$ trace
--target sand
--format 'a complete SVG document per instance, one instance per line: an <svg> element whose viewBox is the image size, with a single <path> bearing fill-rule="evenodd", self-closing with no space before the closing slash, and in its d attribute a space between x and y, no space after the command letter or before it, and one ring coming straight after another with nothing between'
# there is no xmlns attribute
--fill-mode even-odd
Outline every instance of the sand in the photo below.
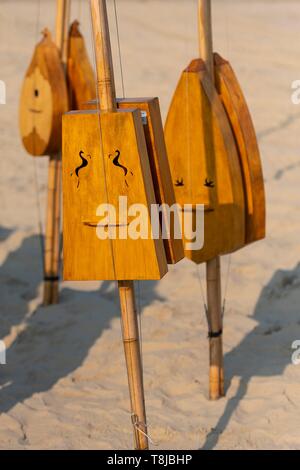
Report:
<svg viewBox="0 0 300 470"><path fill-rule="evenodd" d="M291 82L300 78L300 7L297 1L214 1L215 49L231 61L240 79L252 113L259 139L266 182L268 214L268 238L233 254L227 293L224 336L227 397L215 402L208 401L208 363L207 328L196 265L185 260L174 266L162 281L140 283L139 290L147 412L154 449L296 449L300 447L299 424L300 367L292 364L292 342L300 338L300 236L300 226L298 193L300 177L300 108L291 103ZM0 8L0 78L7 84L7 105L1 105L0 212L0 337L7 345L7 365L0 365L0 449L131 449L132 445L128 392L120 329L118 296L113 283L62 283L60 305L46 308L41 307L42 271L35 184L35 171L37 175L43 221L44 217L47 158L35 162L23 151L18 134L18 102L21 82L36 42L36 32L47 26L53 29L55 12L54 1L41 1L40 19L37 25L37 1L2 0ZM159 96L164 117L181 70L197 52L195 1L118 0L118 11L126 96ZM79 17L90 48L91 36L87 2L74 2L72 17ZM109 2L118 92L122 93L112 3ZM228 258L223 258L223 283L225 287ZM201 265L198 270L203 280L204 271Z"/></svg>

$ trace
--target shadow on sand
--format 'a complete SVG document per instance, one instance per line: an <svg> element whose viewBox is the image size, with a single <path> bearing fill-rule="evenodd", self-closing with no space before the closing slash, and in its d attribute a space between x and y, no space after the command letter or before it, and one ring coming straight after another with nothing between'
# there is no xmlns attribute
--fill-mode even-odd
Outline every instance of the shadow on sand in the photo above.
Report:
<svg viewBox="0 0 300 470"><path fill-rule="evenodd" d="M82 364L90 349L105 329L110 328L111 320L115 317L119 317L119 300L115 282L102 282L100 289L89 291L81 291L65 287L61 289L60 304L56 306L45 307L39 306L29 317L30 302L37 297L42 277L42 272L40 256L39 236L32 236L23 240L22 244L19 249L9 254L0 271L1 282L0 293L1 312L0 333L0 340L12 333L14 328L18 328L23 321L25 328L18 334L13 334L14 338L7 351L7 365L0 368L0 413L7 412L18 403L22 402L36 393L48 390L60 379L68 375ZM164 300L155 293L156 282L145 282L143 286L143 291L140 298L141 306L149 305L155 300Z"/></svg>
<svg viewBox="0 0 300 470"><path fill-rule="evenodd" d="M291 344L296 339L300 339L299 307L300 303L300 263L295 269L288 271L279 270L275 272L267 286L262 290L254 311L253 317L257 322L257 326L233 349L225 355L225 368L227 391L233 378L237 376L240 380L237 392L233 397L229 398L223 413L214 427L206 438L203 449L214 449L218 443L220 435L225 430L241 401L246 396L249 384L253 377L269 377L282 375L286 367L291 364L291 357L292 353Z"/></svg>

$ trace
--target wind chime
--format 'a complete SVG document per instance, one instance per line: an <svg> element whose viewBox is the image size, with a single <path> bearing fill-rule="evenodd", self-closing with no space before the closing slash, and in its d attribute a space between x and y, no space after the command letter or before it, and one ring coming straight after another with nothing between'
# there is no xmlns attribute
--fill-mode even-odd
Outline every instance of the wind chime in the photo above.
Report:
<svg viewBox="0 0 300 470"><path fill-rule="evenodd" d="M265 207L264 184L257 141L248 108L240 87L230 64L213 51L211 12L211 0L199 0L198 6L200 59L193 60L183 72L171 103L165 126L165 137L176 200L182 205L190 203L195 208L197 204L204 204L204 244L201 250L193 251L186 251L184 255L198 264L206 262L207 302L206 310L209 329L209 350L210 354L209 395L211 399L217 399L224 395L223 349L222 343L223 319L221 288L220 255L231 253L254 241L261 239L265 236Z"/></svg>
<svg viewBox="0 0 300 470"><path fill-rule="evenodd" d="M177 262L184 257L182 242L171 237L163 241L162 236L131 239L126 232L131 220L126 208L119 207L120 197L127 198L127 208L140 203L146 208L146 219L152 232L151 206L164 202L172 206L175 200L167 157L158 100L154 98L128 99L116 100L116 94L106 4L106 0L90 0L97 73L97 100L90 105L92 109L71 112L63 115L63 192L64 280L118 280L121 310L123 341L127 368L135 443L136 449L148 449L148 443L141 356L133 280L160 280L168 270L167 264ZM116 209L116 221L107 215L105 222L100 219L99 205L112 206ZM125 236L101 238L98 234L99 227L111 234L116 230Z"/></svg>
<svg viewBox="0 0 300 470"><path fill-rule="evenodd" d="M80 109L83 103L94 98L95 88L94 72L89 62L83 38L79 30L79 24L76 20L69 29L71 1L67 0L57 0L56 31L54 42L49 29L44 29L42 39L35 48L34 54L24 80L21 94L20 107L20 132L23 144L27 152L35 157L49 156L47 209L44 247L44 305L58 303L58 297L60 262L61 253L60 246L61 190L61 140L62 114L71 109Z"/></svg>

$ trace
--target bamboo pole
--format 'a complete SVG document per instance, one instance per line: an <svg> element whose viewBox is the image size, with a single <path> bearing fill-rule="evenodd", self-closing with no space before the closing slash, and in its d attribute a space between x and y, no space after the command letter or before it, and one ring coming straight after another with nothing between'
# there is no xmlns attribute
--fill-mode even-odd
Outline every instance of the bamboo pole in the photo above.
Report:
<svg viewBox="0 0 300 470"><path fill-rule="evenodd" d="M146 418L143 379L141 355L139 339L138 324L133 281L123 281L118 281L119 295L120 299L122 332L130 395L132 421L134 433L135 446L137 450L144 450L148 449L148 443ZM106 0L90 0L94 39L95 45L97 80L97 89L100 106L100 111L116 111L117 107L112 58L106 4Z"/></svg>
<svg viewBox="0 0 300 470"><path fill-rule="evenodd" d="M59 300L59 279L60 257L60 230L61 208L61 152L50 156L48 171L48 186L47 209L46 219L45 242L44 265L45 269L44 290L44 297L43 301L44 305L56 304ZM66 68L68 49L68 30L70 18L70 0L57 0L56 31L56 44L60 51L63 64Z"/></svg>
<svg viewBox="0 0 300 470"><path fill-rule="evenodd" d="M209 374L209 396L212 401L224 396L224 379L223 356L222 325L221 278L221 268L220 257L216 257L215 259L209 260L206 264L207 296L207 311L209 331L209 365L210 369ZM213 44L212 33L211 0L199 0L199 36L200 56L204 61L213 83L214 81Z"/></svg>
<svg viewBox="0 0 300 470"><path fill-rule="evenodd" d="M145 407L142 369L141 362L141 353L140 349L138 325L135 303L133 281L119 281L119 291L122 315L122 328L124 348L128 374L128 379L131 405L132 419L136 449L143 450L148 449L148 444Z"/></svg>

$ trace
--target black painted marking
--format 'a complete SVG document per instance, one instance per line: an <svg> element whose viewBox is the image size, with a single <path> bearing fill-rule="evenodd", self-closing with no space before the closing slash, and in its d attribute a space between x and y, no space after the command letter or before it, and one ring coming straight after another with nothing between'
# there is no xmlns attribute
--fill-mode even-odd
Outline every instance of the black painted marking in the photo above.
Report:
<svg viewBox="0 0 300 470"><path fill-rule="evenodd" d="M39 91L40 90L36 89L34 91L34 96L37 97L39 96Z"/></svg>
<svg viewBox="0 0 300 470"><path fill-rule="evenodd" d="M214 188L215 186L214 182L213 181L208 179L207 177L205 180L205 182L204 186L210 188Z"/></svg>
<svg viewBox="0 0 300 470"><path fill-rule="evenodd" d="M118 167L122 168L124 172L124 176L126 176L128 172L128 169L126 167L119 163L120 153L120 151L118 150L116 150L115 153L116 154L113 160L113 164ZM109 157L113 156L110 153Z"/></svg>
<svg viewBox="0 0 300 470"><path fill-rule="evenodd" d="M79 171L87 166L89 162L88 161L83 155L85 153L82 151L79 152L79 157L81 158L82 162L80 166L79 166L75 169L75 173L78 179L77 188L78 188L80 183L79 176ZM88 156L91 160L91 155L87 155L87 158ZM73 171L71 174L72 177L73 173Z"/></svg>
<svg viewBox="0 0 300 470"><path fill-rule="evenodd" d="M175 185L177 187L182 187L184 186L184 182L182 177L181 179L177 179Z"/></svg>

